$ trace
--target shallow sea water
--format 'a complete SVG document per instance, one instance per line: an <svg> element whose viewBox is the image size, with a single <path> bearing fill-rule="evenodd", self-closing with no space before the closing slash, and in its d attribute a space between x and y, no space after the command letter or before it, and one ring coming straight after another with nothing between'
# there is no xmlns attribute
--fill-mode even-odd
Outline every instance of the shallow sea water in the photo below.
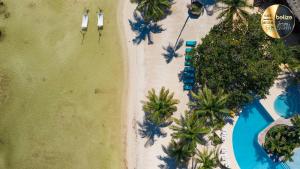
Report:
<svg viewBox="0 0 300 169"><path fill-rule="evenodd" d="M0 69L5 72L9 78L8 89L8 98L0 104L0 169L117 169L122 168L123 147L122 138L122 113L121 108L123 80L123 63L120 42L116 17L117 7L117 0L6 0L11 17L4 19L1 15L0 26L5 28L5 37L0 43ZM83 42L80 30L81 16L85 7L90 9L90 17L89 28ZM105 13L105 27L102 36L99 40L96 24L96 13L99 6Z"/></svg>

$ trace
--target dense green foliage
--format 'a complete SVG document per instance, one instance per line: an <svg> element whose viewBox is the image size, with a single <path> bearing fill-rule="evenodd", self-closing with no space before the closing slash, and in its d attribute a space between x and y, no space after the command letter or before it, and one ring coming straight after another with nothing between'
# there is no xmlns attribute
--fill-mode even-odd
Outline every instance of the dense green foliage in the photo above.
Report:
<svg viewBox="0 0 300 169"><path fill-rule="evenodd" d="M192 114L196 116L197 120L198 119L204 120L205 124L213 129L219 129L223 127L225 118L229 116L229 109L227 109L226 104L228 100L228 95L223 93L225 92L222 90L217 91L216 94L213 94L212 90L208 89L205 85L202 90L199 89L198 93L191 92L191 96L192 98L189 104Z"/></svg>
<svg viewBox="0 0 300 169"><path fill-rule="evenodd" d="M293 117L291 121L293 125L292 126L280 125L275 126L270 129L267 134L265 139L265 143L264 146L268 153L272 155L273 159L276 161L285 161L292 160L293 152L295 148L300 146L300 116L298 115L294 117Z"/></svg>
<svg viewBox="0 0 300 169"><path fill-rule="evenodd" d="M223 143L222 139L214 132L213 131L212 135L209 136L210 142L211 140L212 145L216 146Z"/></svg>
<svg viewBox="0 0 300 169"><path fill-rule="evenodd" d="M289 63L289 68L290 66L291 70L300 82L300 45L296 45L298 46L294 46L290 48L293 57L291 57L291 59Z"/></svg>
<svg viewBox="0 0 300 169"><path fill-rule="evenodd" d="M170 150L165 149L166 152L169 151L173 152L173 154L169 152L168 154L172 154L178 163L182 164L186 164L189 160L189 159L197 154L197 144L201 144L203 145L207 144L209 140L203 136L210 134L213 130L211 139L214 144L218 144L222 141L216 136L214 131L219 129L223 127L225 123L225 117L229 117L229 111L226 107L226 104L228 96L221 89L217 94L213 94L212 91L205 86L203 90L199 90L198 93L191 92L192 100L189 104L191 108L190 112L186 112L184 117L182 117L179 119L174 119L175 125L172 125L171 128L174 132L172 134L172 144L168 148L172 149ZM204 168L212 165L213 167L216 163L210 163L217 157L215 156L212 157L212 153L204 152L200 153L198 161L201 163L200 168ZM181 157L175 153L182 153Z"/></svg>
<svg viewBox="0 0 300 169"><path fill-rule="evenodd" d="M186 167L187 164L190 159L193 155L195 151L194 149L188 146L184 146L185 142L180 141L176 142L175 140L172 140L168 147L164 147L163 145L163 150L168 156L173 158L175 161L178 167Z"/></svg>
<svg viewBox="0 0 300 169"><path fill-rule="evenodd" d="M166 122L173 114L173 113L177 111L177 107L176 106L179 102L179 100L173 98L174 94L175 93L171 93L163 87L162 87L158 95L157 96L154 89L148 91L148 95L147 97L148 101L143 101L143 110L146 114L146 119L150 121L154 124L156 125L160 125Z"/></svg>
<svg viewBox="0 0 300 169"><path fill-rule="evenodd" d="M198 151L197 154L196 162L199 166L196 168L199 169L214 169L219 166L217 154L218 153L214 150L210 151L206 149L205 149L201 151Z"/></svg>
<svg viewBox="0 0 300 169"><path fill-rule="evenodd" d="M253 8L249 5L248 5L246 0L221 0L221 2L225 4L225 6L221 13L219 14L218 18L224 18L224 23L230 23L241 22L246 23L247 20L246 19L248 18L249 14L246 10L246 8Z"/></svg>
<svg viewBox="0 0 300 169"><path fill-rule="evenodd" d="M241 24L237 24L234 30L230 26L226 26L224 23L214 26L208 35L202 40L202 44L198 46L193 53L193 65L196 70L196 81L199 86L207 85L214 92L220 88L229 94L228 102L229 108L237 108L251 101L256 98L264 97L273 83L280 70L279 65L287 60L288 52L284 46L283 41L269 38L258 25L260 25L260 15L252 15L248 17L248 25Z"/></svg>
<svg viewBox="0 0 300 169"><path fill-rule="evenodd" d="M146 21L152 21L156 22L162 19L169 13L170 13L170 10L172 3L170 0L137 0L137 2L138 4L136 9L140 12Z"/></svg>
<svg viewBox="0 0 300 169"><path fill-rule="evenodd" d="M185 117L181 117L180 119L174 119L176 125L171 126L171 128L174 132L172 135L173 139L180 140L180 141L185 143L184 146L187 146L195 150L198 142L198 144L203 144L205 143L203 137L204 135L209 133L211 131L210 130L205 124L204 120L200 120L192 118L192 116L186 112Z"/></svg>
<svg viewBox="0 0 300 169"><path fill-rule="evenodd" d="M188 6L188 7L190 11L190 13L194 14L192 15L200 16L202 13L203 15L204 9L203 5L196 1L197 2L194 2L189 5Z"/></svg>

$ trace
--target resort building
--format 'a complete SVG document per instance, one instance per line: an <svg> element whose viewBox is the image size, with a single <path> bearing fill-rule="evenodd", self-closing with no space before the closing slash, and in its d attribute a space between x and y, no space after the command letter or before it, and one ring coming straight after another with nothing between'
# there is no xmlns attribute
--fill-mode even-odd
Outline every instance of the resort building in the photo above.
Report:
<svg viewBox="0 0 300 169"><path fill-rule="evenodd" d="M293 11L295 15L298 19L299 21L300 19L300 1L298 0L287 0L287 1L289 5Z"/></svg>

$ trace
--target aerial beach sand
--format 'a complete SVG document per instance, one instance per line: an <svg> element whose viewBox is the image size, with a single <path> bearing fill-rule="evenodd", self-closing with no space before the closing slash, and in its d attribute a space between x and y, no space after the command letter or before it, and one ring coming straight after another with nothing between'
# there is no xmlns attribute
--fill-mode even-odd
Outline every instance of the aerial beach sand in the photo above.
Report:
<svg viewBox="0 0 300 169"><path fill-rule="evenodd" d="M102 0L25 0L21 1L12 0L6 1L11 15L8 19L0 19L0 26L5 28L5 38L0 43L0 68L4 70L9 77L8 98L0 107L0 169L6 169L116 169L123 168L123 129L122 122L123 114L121 105L123 92L124 76L124 66L117 22L117 0L110 1ZM80 33L81 15L85 7L90 9L90 19L88 31L82 43L82 37ZM99 7L105 11L105 25L102 36L99 40L96 24L96 13Z"/></svg>
<svg viewBox="0 0 300 169"><path fill-rule="evenodd" d="M137 123L143 121L144 113L142 110L142 106L141 101L144 100L148 90L152 88L157 90L164 86L174 93L174 97L180 100L180 104L178 106L178 110L174 115L174 117L179 117L187 108L188 99L187 92L183 92L183 84L179 81L178 74L184 69L184 57L174 58L168 65L162 54L166 52L162 47L167 47L170 43L174 45L183 27L184 27L181 38L185 40L197 40L198 42L208 33L212 26L220 21L216 19L217 13L209 17L206 13L198 19L187 19L188 15L186 6L190 1L186 0L182 1L175 1L175 3L172 7L172 14L165 19L158 23L165 29L162 33L152 34L154 44L148 46L148 41L142 41L139 45L134 44L132 40L137 36L131 29L129 22L129 20L134 21L133 14L136 4L133 4L128 1L123 1L123 29L127 45L128 67L128 92L127 123L126 153L127 169L152 169L159 168L159 165L164 165L164 162L157 157L161 156L165 156L161 145L167 146L170 141L170 131L167 129L164 130L169 134L164 138L155 138L155 142L154 145L147 147L144 146L147 139L141 137L138 133L139 127ZM183 45L178 52L183 56L185 47Z"/></svg>

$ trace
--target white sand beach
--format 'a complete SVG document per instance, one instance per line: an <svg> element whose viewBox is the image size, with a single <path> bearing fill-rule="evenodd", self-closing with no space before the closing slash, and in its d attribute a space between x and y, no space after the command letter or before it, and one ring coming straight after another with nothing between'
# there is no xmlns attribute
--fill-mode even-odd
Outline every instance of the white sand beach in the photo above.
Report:
<svg viewBox="0 0 300 169"><path fill-rule="evenodd" d="M155 143L151 146L146 147L144 146L147 139L141 137L138 133L138 122L142 122L144 114L142 107L141 101L144 100L148 90L152 88L157 90L164 86L175 93L174 97L180 100L177 111L174 116L179 117L187 108L188 97L186 92L183 91L183 83L179 81L178 74L184 69L184 57L173 58L168 64L162 54L166 52L162 47L167 47L170 43L174 45L182 29L181 38L185 40L196 40L201 43L201 39L206 35L213 26L220 21L216 19L217 13L210 16L205 13L197 19L188 19L188 12L186 6L190 1L186 0L178 1L172 6L172 14L159 23L165 30L157 34L152 34L153 45L148 45L147 39L138 44L134 44L133 40L137 35L131 29L129 22L131 19L134 23L133 15L136 4L132 4L128 1L123 1L122 18L123 31L127 45L128 79L127 119L126 158L128 169L154 169L165 163L157 157L165 155L162 149L162 145L167 146L170 141L170 131L166 130L168 134L165 138L155 138ZM177 52L184 56L184 45ZM181 28L185 25L184 29Z"/></svg>

